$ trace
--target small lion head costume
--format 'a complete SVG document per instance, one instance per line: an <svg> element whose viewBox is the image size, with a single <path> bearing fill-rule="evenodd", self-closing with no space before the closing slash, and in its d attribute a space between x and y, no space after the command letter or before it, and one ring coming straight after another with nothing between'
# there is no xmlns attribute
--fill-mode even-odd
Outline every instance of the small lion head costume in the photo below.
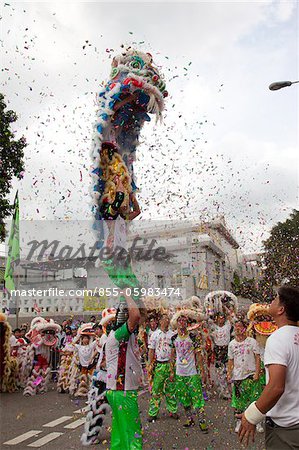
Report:
<svg viewBox="0 0 299 450"><path fill-rule="evenodd" d="M250 324L247 330L248 335L254 337L262 347L265 347L266 342L268 337L278 328L269 312L269 305L265 304L254 303L250 307L246 317L250 320Z"/></svg>

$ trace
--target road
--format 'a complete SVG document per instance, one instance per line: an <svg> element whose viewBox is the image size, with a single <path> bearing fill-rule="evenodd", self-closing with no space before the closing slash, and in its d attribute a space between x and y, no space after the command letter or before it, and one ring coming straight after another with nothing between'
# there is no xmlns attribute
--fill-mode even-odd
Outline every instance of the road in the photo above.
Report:
<svg viewBox="0 0 299 450"><path fill-rule="evenodd" d="M69 395L57 393L53 384L48 393L34 397L25 397L20 393L0 395L1 407L0 411L1 429L0 446L1 450L9 449L16 450L28 450L32 448L40 448L44 450L82 450L86 448L81 445L80 439L83 429L85 400L70 399ZM197 426L186 430L182 425L185 419L181 410L179 411L182 417L177 421L168 417L162 404L160 418L154 423L147 423L148 393L144 392L139 397L142 421L144 429L144 450L222 450L226 449L235 450L244 448L238 441L234 429L232 410L229 405L229 401L212 398L207 402L206 411L210 430L208 435L203 435ZM101 440L101 444L90 446L91 450L104 450L109 449L109 422ZM264 434L257 435L256 442L250 449L264 450Z"/></svg>

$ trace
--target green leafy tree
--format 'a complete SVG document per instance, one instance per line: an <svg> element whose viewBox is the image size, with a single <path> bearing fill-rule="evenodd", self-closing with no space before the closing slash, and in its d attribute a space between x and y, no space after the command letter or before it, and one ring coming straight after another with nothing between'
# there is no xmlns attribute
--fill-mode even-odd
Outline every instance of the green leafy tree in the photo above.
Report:
<svg viewBox="0 0 299 450"><path fill-rule="evenodd" d="M256 287L256 281L252 278L248 278L244 277L242 280L240 288L240 295L244 297L249 299L254 300L258 299L258 293Z"/></svg>
<svg viewBox="0 0 299 450"><path fill-rule="evenodd" d="M0 92L0 242L4 241L5 237L5 220L12 212L12 204L11 206L8 199L12 186L12 181L13 177L22 178L22 173L24 169L24 163L23 161L24 153L23 149L27 146L25 138L15 139L15 134L11 129L11 125L17 120L17 116L15 112L11 110L6 110L6 105L4 101L4 97Z"/></svg>
<svg viewBox="0 0 299 450"><path fill-rule="evenodd" d="M260 299L259 292L257 288L257 283L255 279L246 277L242 278L241 279L237 272L234 272L233 276L232 287L232 291L235 295L244 297L252 300L253 301L259 300Z"/></svg>
<svg viewBox="0 0 299 450"><path fill-rule="evenodd" d="M238 273L235 271L233 274L233 281L231 283L231 289L234 294L238 296L241 292L241 279Z"/></svg>
<svg viewBox="0 0 299 450"><path fill-rule="evenodd" d="M280 222L272 228L269 238L263 242L265 252L264 256L265 272L265 282L269 285L279 285L286 282L298 286L299 284L299 211L294 209L289 218L284 222Z"/></svg>

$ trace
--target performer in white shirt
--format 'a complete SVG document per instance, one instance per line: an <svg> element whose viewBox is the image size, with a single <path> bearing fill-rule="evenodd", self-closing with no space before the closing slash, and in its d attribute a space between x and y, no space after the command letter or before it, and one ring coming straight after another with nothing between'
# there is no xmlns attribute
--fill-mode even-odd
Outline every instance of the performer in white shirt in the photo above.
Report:
<svg viewBox="0 0 299 450"><path fill-rule="evenodd" d="M241 442L249 443L250 439L254 439L256 425L266 417L266 450L290 450L299 448L299 329L298 325L299 317L299 289L283 285L278 291L277 295L270 305L269 311L279 328L267 340L264 357L264 362L266 370L266 386L258 400L250 405L241 417L242 422L239 434Z"/></svg>
<svg viewBox="0 0 299 450"><path fill-rule="evenodd" d="M177 411L178 407L176 397L175 382L170 377L171 342L174 332L168 329L170 321L168 316L165 312L160 319L160 326L152 334L148 344L149 352L149 375L153 380L151 396L148 415L149 415L148 421L152 422L156 420L159 412L161 401L164 394L165 397L167 410L172 418L178 419Z"/></svg>
<svg viewBox="0 0 299 450"><path fill-rule="evenodd" d="M107 374L107 388L106 395L112 410L111 450L128 450L132 449L137 450L142 449L142 438L141 425L138 404L138 395L137 390L141 384L142 380L142 371L140 355L137 338L138 325L142 319L142 313L145 313L140 300L136 303L131 297L125 295L126 303L121 302L117 311L115 322L115 327L110 333L105 345L105 350Z"/></svg>
<svg viewBox="0 0 299 450"><path fill-rule="evenodd" d="M260 349L256 340L250 337L247 337L247 322L243 319L238 319L234 326L235 338L229 343L228 350L228 367L227 378L229 382L233 382L232 395L232 407L234 408L236 417L236 423L235 432L238 433L241 425L240 419L237 416L247 408L251 402L257 399L260 393L259 383L258 382L260 374Z"/></svg>
<svg viewBox="0 0 299 450"><path fill-rule="evenodd" d="M206 376L203 369L203 362L201 354L200 342L195 334L188 331L188 325L192 323L192 318L196 320L196 314L193 314L191 310L180 310L174 316L171 322L173 326L177 326L178 332L172 338L172 362L175 363L175 371L173 366L170 377L171 381L175 376L176 384L176 392L178 400L183 406L187 416L187 420L183 427L190 427L195 425L194 415L198 415L199 424L200 428L203 433L207 433L208 429L204 415L204 406L205 402L203 397L202 386L202 378L204 382Z"/></svg>

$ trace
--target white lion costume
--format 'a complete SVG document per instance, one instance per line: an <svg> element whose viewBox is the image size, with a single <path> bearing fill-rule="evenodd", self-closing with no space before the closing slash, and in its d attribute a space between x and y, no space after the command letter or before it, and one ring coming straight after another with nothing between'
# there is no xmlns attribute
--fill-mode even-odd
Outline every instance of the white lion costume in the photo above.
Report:
<svg viewBox="0 0 299 450"><path fill-rule="evenodd" d="M58 340L57 334L61 331L61 327L51 319L46 319L41 317L37 317L32 320L29 332L25 336L31 341L26 350L22 366L22 377L25 384L25 388L23 394L30 396L46 392L50 378L51 372L50 362L51 352L51 348L55 348L57 346Z"/></svg>
<svg viewBox="0 0 299 450"><path fill-rule="evenodd" d="M72 342L68 343L61 349L60 354L61 355L60 360L59 371L57 385L57 391L60 393L69 393L70 379L71 365L75 348Z"/></svg>
<svg viewBox="0 0 299 450"><path fill-rule="evenodd" d="M106 394L106 383L107 373L105 367L105 343L100 352L98 363L93 375L92 382L88 395L88 411L86 416L86 420L83 433L81 437L81 443L85 446L92 445L98 443L105 427L105 420L108 414L111 410L110 406L107 401ZM115 308L107 308L102 311L102 319L100 323L101 324L106 335L108 335L110 331L111 325L115 320L116 314L117 312Z"/></svg>
<svg viewBox="0 0 299 450"><path fill-rule="evenodd" d="M238 312L238 300L236 296L232 293L228 291L220 290L218 291L213 291L206 295L204 302L203 309L204 313L211 317L220 312L224 312L225 308L232 308L235 314Z"/></svg>
<svg viewBox="0 0 299 450"><path fill-rule="evenodd" d="M195 323L193 324L197 327L198 324L206 318L203 312L202 303L200 299L195 296L193 296L183 301L176 307L176 311L171 320L170 325L173 330L177 330L177 321L179 317L184 316L188 317L189 321Z"/></svg>

